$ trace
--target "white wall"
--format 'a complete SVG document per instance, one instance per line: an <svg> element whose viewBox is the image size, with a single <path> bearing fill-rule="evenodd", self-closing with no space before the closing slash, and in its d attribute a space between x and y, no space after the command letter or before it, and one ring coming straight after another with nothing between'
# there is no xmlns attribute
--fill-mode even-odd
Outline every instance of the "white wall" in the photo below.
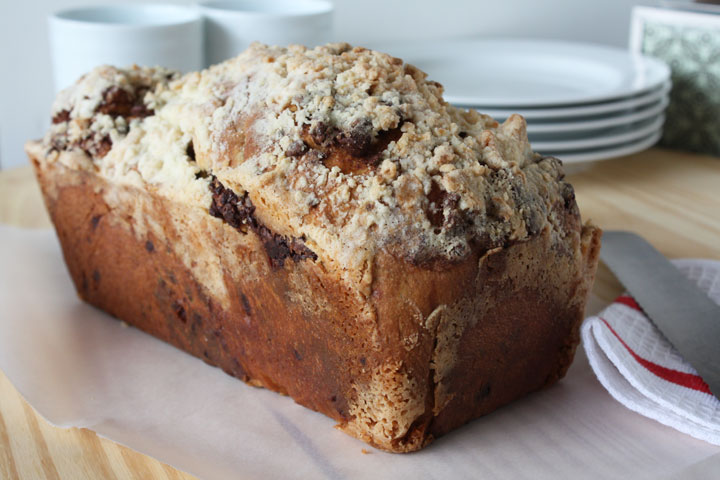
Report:
<svg viewBox="0 0 720 480"><path fill-rule="evenodd" d="M371 40L426 38L475 35L514 36L590 41L624 47L627 43L631 7L637 0L606 0L601 2L585 0L478 0L423 0L409 1L373 0L335 0L336 10L335 22L336 38L358 44ZM49 111L53 96L47 35L46 18L51 11L78 5L120 3L120 0L0 0L0 168L24 165L26 161L21 145L28 139L41 137L48 124ZM190 5L192 0L172 2Z"/></svg>

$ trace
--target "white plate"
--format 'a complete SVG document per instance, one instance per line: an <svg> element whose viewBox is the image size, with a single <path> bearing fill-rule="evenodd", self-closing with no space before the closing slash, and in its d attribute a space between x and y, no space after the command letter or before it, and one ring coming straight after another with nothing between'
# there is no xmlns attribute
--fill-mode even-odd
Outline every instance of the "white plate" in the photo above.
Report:
<svg viewBox="0 0 720 480"><path fill-rule="evenodd" d="M498 119L505 119L514 113L520 114L527 119L539 119L537 120L568 118L599 115L637 108L654 103L666 96L670 92L672 84L669 80L658 88L637 96L609 102L585 105L551 108L502 109L498 108L484 108L480 106L461 106L474 109Z"/></svg>
<svg viewBox="0 0 720 480"><path fill-rule="evenodd" d="M519 40L464 39L443 41L433 40L396 43L376 44L373 48L389 53L417 66L428 73L430 78L445 85L445 97L450 103L502 108L568 105L613 100L646 92L658 87L670 78L670 69L661 61L616 48L588 44L541 40Z"/></svg>
<svg viewBox="0 0 720 480"><path fill-rule="evenodd" d="M665 119L665 115L660 115L652 120L614 129L609 132L602 135L594 135L584 138L576 139L541 141L531 140L531 144L534 150L541 151L562 151L597 148L620 144L636 140L647 136L661 129Z"/></svg>
<svg viewBox="0 0 720 480"><path fill-rule="evenodd" d="M662 130L658 130L650 135L632 142L603 148L562 152L539 152L545 155L557 157L565 164L572 164L602 160L628 155L650 148L658 142L662 135Z"/></svg>
<svg viewBox="0 0 720 480"><path fill-rule="evenodd" d="M558 133L593 130L603 128L623 125L644 120L653 117L655 117L663 112L669 103L669 97L665 97L657 103L645 108L630 112L604 116L587 120L581 119L563 122L543 122L539 120L529 120L527 128L528 134L541 134Z"/></svg>

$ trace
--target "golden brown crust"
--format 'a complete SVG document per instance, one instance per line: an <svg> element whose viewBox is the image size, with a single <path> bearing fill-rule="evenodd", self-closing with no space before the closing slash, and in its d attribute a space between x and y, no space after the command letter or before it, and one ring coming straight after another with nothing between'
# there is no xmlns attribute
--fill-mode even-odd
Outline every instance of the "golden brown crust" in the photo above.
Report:
<svg viewBox="0 0 720 480"><path fill-rule="evenodd" d="M260 236L250 229L245 234L204 211L193 211L135 187L114 185L92 174L32 158L76 288L82 299L250 383L290 395L296 402L335 418L341 429L381 449L396 452L416 451L437 437L528 392L554 382L563 375L571 361L597 251L597 231L591 227L569 234L565 248L558 248L548 228L532 239L483 254L479 250L464 261L416 265L385 251L376 256L371 294L368 299L347 288L315 261L287 261L281 268L274 267ZM219 305L178 254L178 246L199 242L217 256L229 302ZM139 214L158 226L164 237L157 237L151 228L136 232L127 218ZM112 202L107 199L125 198L120 189L139 202ZM578 222L573 210L565 212L569 224ZM173 221L174 215L185 215L182 225Z"/></svg>

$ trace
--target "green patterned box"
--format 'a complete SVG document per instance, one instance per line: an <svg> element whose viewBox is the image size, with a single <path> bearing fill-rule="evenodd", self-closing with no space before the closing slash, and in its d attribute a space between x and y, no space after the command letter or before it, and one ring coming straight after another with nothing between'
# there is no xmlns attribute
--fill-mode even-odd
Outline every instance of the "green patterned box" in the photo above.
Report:
<svg viewBox="0 0 720 480"><path fill-rule="evenodd" d="M630 44L631 50L662 59L671 66L673 83L661 145L720 156L720 11L701 12L651 7L635 7L633 11Z"/></svg>

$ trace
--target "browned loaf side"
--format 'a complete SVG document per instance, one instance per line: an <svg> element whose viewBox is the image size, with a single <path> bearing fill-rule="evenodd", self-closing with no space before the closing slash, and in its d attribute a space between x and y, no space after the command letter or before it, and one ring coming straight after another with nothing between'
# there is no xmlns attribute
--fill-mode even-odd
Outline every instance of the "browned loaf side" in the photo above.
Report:
<svg viewBox="0 0 720 480"><path fill-rule="evenodd" d="M94 121L107 111L115 124L128 123L104 136L101 129L72 141L73 122L82 119L76 108L58 107L54 113L58 125L70 124L59 136L57 133L27 147L64 252L66 262L81 299L254 385L289 395L297 402L337 420L340 429L386 451L407 452L422 448L434 438L562 377L573 360L580 324L597 263L600 230L582 226L571 188L563 181L558 162L520 150L521 160L487 169L499 178L518 176L517 182L503 186L499 179L487 197L481 212L463 208L466 191L451 192L455 183L445 181L449 170L432 178L432 185L411 202L398 202L399 220L385 227L401 224L417 213L430 231L410 223L388 237L377 228L361 245L345 230L351 222L333 223L343 209L355 209L354 201L363 198L362 179L375 175L397 156L409 128L362 136L355 126L343 131L340 125L330 138L318 133L318 124L297 125L296 137L281 154L283 159L347 175L344 180L359 179L345 206L327 200L332 195L318 189L300 228L284 193L277 193L276 176L250 181L225 164L220 167L197 131L181 139L183 168L190 168L191 176L151 181L141 163L134 170L143 181L119 177L109 166L125 165L133 132L154 127L145 119L162 115L163 107L143 101L136 89L120 95L102 85L102 99L90 110ZM242 148L243 163L268 150L269 141L251 129L259 114L239 116L230 150ZM521 123L520 140L506 138L500 131L482 147L482 133L503 127L477 118L454 136L471 147L477 137L480 150L494 141L522 142L525 122ZM331 55L367 55L363 49L327 47ZM311 53L272 50L273 62ZM498 162L482 150L474 161L483 164ZM402 180L406 164L398 160L394 174ZM452 235L453 254L433 248L445 245ZM525 191L536 171L549 172ZM391 192L397 199L410 194L400 186ZM324 240L321 218L335 237ZM441 235L438 240L419 241L415 236ZM186 194L180 197L163 189L168 185ZM344 257L337 245L361 256ZM413 122L412 111L401 115L405 124ZM254 54L267 60L267 50ZM496 148L507 156L512 148ZM152 81L141 86L153 91Z"/></svg>

